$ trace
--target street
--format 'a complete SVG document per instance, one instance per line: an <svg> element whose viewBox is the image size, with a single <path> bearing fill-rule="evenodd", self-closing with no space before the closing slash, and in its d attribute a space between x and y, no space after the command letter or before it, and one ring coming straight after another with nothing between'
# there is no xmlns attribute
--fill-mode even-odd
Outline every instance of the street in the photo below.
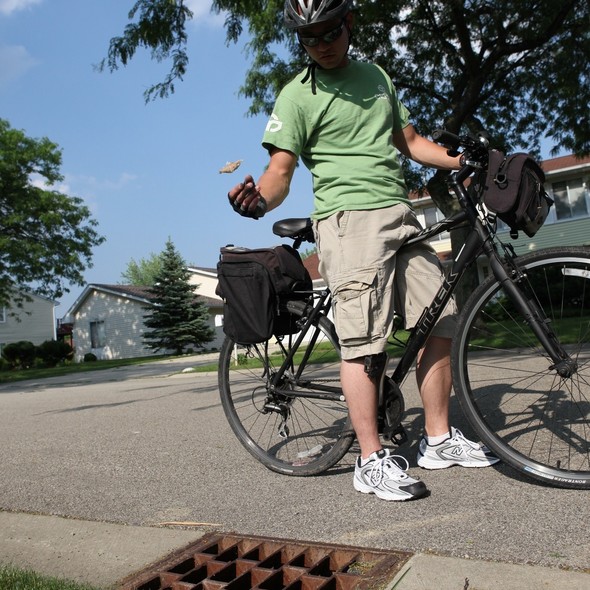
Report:
<svg viewBox="0 0 590 590"><path fill-rule="evenodd" d="M327 474L311 478L292 478L272 473L254 460L237 441L225 419L218 396L216 373L180 373L185 364L154 363L127 370L101 371L39 381L30 381L0 386L0 509L144 526L178 522L198 523L202 529L370 547L428 552L459 557L584 569L590 568L590 538L587 525L590 509L587 492L549 488L523 478L504 465L483 470L454 468L431 473L416 467L417 442L422 428L422 415L412 374L404 387L409 444L397 451L410 461L410 473L421 477L432 492L426 498L412 502L387 503L355 491L352 485L353 453ZM453 423L469 437L474 435L453 401Z"/></svg>

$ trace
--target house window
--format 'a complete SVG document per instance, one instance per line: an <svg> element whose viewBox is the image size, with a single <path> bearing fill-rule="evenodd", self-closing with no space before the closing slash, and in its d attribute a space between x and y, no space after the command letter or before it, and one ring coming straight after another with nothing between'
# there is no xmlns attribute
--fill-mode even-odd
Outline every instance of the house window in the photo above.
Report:
<svg viewBox="0 0 590 590"><path fill-rule="evenodd" d="M437 207L427 207L422 210L424 217L424 226L428 227L446 218ZM450 238L449 233L445 231L432 238L431 241L438 240L446 240Z"/></svg>
<svg viewBox="0 0 590 590"><path fill-rule="evenodd" d="M0 310L0 323L5 323L6 321L6 309L5 307L1 307Z"/></svg>
<svg viewBox="0 0 590 590"><path fill-rule="evenodd" d="M106 346L106 340L105 321L91 321L90 324L90 328L91 348L101 348Z"/></svg>
<svg viewBox="0 0 590 590"><path fill-rule="evenodd" d="M556 219L561 220L588 216L589 212L588 193L581 178L553 183L552 188L553 197L555 202L554 207Z"/></svg>

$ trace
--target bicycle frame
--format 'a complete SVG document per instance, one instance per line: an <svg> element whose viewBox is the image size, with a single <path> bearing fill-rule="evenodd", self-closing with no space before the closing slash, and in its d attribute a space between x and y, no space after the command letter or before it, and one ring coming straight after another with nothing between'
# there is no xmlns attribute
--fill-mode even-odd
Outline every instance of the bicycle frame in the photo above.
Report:
<svg viewBox="0 0 590 590"><path fill-rule="evenodd" d="M391 378L396 384L400 385L410 369L420 350L424 345L437 321L448 303L457 285L471 263L475 261L480 253L484 254L490 263L490 268L494 276L504 287L520 314L531 328L554 363L554 367L561 377L569 377L576 372L577 366L561 345L546 319L533 301L528 301L515 283L523 279L523 275L510 257L503 262L495 247L494 234L482 221L483 215L463 184L464 180L474 171L468 167L450 175L449 186L457 197L463 209L458 213L425 229L405 242L402 248L406 248L457 227L467 221L472 228L463 247L454 260L452 266L430 306L426 308L413 329L407 342L405 350L396 367Z"/></svg>
<svg viewBox="0 0 590 590"><path fill-rule="evenodd" d="M311 307L311 310L294 343L291 343L288 350L283 347L282 342L278 341L286 356L278 371L272 376L270 387L271 391L283 393L279 387L280 382L284 376L293 366L293 359L295 355L317 316L321 314L327 316L331 307L331 292L327 290L314 291L311 297L317 295L318 299L317 303ZM313 387L319 393L307 392L295 392L296 397L302 397L322 399L337 399L343 402L342 389L314 382ZM301 374L309 359L313 346L308 346L297 371L293 376L294 384L309 387L309 382L300 382ZM317 327L310 340L310 344L314 344L319 334ZM293 391L288 390L284 394L293 395Z"/></svg>
<svg viewBox="0 0 590 590"><path fill-rule="evenodd" d="M473 173L474 168L467 166L451 174L448 184L457 197L462 209L457 213L424 229L406 241L402 248L409 248L444 232L466 225L471 228L464 245L456 257L439 290L429 307L424 310L406 342L405 349L390 378L398 387L402 383L449 301L466 270L481 254L489 260L491 271L497 280L501 283L520 314L529 325L553 362L553 367L561 377L569 377L576 372L577 366L558 341L548 321L532 300L527 300L517 283L525 278L514 262L512 254L502 259L497 250L495 231L486 220L486 214L464 186L464 181ZM307 334L315 319L320 314L327 315L331 307L331 294L328 289L313 294L319 298L315 305L309 306L311 310L294 343L285 352L286 358L271 380L271 390L281 392L280 382L293 366L293 358ZM314 382L313 387L318 393L309 392L284 391L288 395L342 400L341 389ZM299 380L309 357L311 347L309 347L296 374L291 377L293 383L303 385ZM317 333L312 335L311 343L317 337Z"/></svg>

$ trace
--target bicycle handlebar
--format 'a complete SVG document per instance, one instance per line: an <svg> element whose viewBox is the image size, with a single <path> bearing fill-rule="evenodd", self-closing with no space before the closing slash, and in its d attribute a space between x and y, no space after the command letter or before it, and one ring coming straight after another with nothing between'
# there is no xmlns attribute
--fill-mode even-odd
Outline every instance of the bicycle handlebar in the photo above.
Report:
<svg viewBox="0 0 590 590"><path fill-rule="evenodd" d="M433 141L441 144L447 147L449 151L449 155L457 155L461 152L457 151L462 147L463 151L464 161L477 163L481 165L486 165L488 158L489 141L487 137L484 133L479 132L475 138L469 135L456 135L444 129L436 129L432 135Z"/></svg>

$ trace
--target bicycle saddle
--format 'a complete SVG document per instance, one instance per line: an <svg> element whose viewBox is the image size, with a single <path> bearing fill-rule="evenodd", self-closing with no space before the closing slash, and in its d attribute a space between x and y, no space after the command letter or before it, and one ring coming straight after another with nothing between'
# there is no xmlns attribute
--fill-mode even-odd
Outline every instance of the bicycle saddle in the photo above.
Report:
<svg viewBox="0 0 590 590"><path fill-rule="evenodd" d="M272 229L273 233L278 236L285 238L299 239L302 241L314 242L314 238L312 228L312 223L310 218L288 218L275 222Z"/></svg>

